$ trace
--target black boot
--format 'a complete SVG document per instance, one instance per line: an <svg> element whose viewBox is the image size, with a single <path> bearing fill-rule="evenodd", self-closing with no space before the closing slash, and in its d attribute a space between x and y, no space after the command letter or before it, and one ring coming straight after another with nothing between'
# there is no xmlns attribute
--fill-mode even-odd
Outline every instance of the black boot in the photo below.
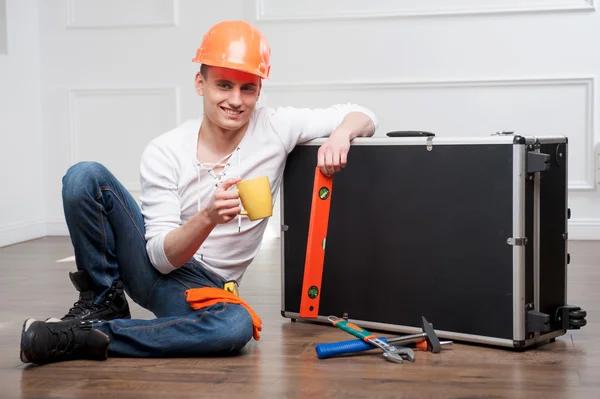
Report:
<svg viewBox="0 0 600 399"><path fill-rule="evenodd" d="M95 304L93 300L93 283L88 274L81 270L76 272L70 272L69 275L74 286L80 293L79 299L73 306L66 315L60 319L52 318L46 320L46 322L71 321L94 320L102 320L106 321L116 319L127 319L131 318L130 311L124 291L124 285L122 281L118 280L114 282L106 295L105 300L100 304Z"/></svg>
<svg viewBox="0 0 600 399"><path fill-rule="evenodd" d="M109 341L108 336L98 330L92 329L92 321L84 321L79 323L65 322L47 323L33 319L29 319L24 322L22 332L20 357L22 362L40 364L70 360L82 359L91 360L106 360Z"/></svg>

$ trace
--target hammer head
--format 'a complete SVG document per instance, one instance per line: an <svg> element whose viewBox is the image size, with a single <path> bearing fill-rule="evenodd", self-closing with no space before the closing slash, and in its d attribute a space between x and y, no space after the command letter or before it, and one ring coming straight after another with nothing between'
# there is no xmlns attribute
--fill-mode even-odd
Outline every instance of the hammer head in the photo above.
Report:
<svg viewBox="0 0 600 399"><path fill-rule="evenodd" d="M427 321L425 317L422 316L422 326L423 332L427 333L426 338L428 344L428 348L432 353L437 353L441 352L442 348L441 344L434 330L432 325Z"/></svg>

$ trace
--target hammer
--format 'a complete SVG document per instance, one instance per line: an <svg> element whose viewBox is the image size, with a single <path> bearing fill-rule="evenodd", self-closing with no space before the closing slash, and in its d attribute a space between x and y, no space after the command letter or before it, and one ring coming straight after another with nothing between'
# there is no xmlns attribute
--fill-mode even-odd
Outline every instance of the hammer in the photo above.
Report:
<svg viewBox="0 0 600 399"><path fill-rule="evenodd" d="M412 342L416 343L423 342L423 341L427 342L427 350L435 353L439 353L442 349L442 345L435 332L431 323L429 323L422 315L422 333L393 338L394 344L400 344Z"/></svg>
<svg viewBox="0 0 600 399"><path fill-rule="evenodd" d="M440 341L437 336L431 324L422 316L422 333L415 334L390 338L382 337L378 339L390 344L415 343L417 348L437 353L441 352L442 346L447 347L451 345L453 341ZM373 346L361 340L350 340L348 341L336 342L316 345L316 351L319 358L322 359L344 354L360 352L373 349Z"/></svg>

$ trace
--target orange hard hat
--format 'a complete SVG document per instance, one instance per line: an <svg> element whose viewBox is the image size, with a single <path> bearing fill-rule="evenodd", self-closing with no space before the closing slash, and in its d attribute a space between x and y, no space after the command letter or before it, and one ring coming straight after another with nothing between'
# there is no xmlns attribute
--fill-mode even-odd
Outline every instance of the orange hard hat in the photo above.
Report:
<svg viewBox="0 0 600 399"><path fill-rule="evenodd" d="M208 65L235 69L257 75L264 79L268 79L270 68L270 48L266 39L262 33L248 22L242 21L223 21L213 26L205 35L195 57L192 61Z"/></svg>

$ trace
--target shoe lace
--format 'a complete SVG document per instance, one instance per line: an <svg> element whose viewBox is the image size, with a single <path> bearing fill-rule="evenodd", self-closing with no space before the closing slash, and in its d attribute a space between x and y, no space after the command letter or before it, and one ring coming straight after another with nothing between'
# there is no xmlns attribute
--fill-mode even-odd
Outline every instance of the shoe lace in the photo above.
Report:
<svg viewBox="0 0 600 399"><path fill-rule="evenodd" d="M98 306L94 303L92 299L80 296L79 300L75 302L68 312L62 319L77 317L78 315L85 314L89 310L96 310Z"/></svg>
<svg viewBox="0 0 600 399"><path fill-rule="evenodd" d="M51 356L70 356L76 347L75 333L74 330L75 326L70 326L63 328L59 329L51 330L51 333L57 337L57 343L50 352Z"/></svg>

